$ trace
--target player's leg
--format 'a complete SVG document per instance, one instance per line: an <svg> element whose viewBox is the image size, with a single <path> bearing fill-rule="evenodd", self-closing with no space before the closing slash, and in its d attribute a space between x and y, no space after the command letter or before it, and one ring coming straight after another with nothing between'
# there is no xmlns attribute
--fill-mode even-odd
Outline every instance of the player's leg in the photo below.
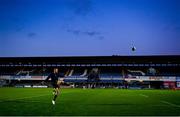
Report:
<svg viewBox="0 0 180 117"><path fill-rule="evenodd" d="M55 83L51 84L53 85L53 95L54 95L52 100L52 104L55 105L55 101L57 97L58 93L58 89L57 91L58 85Z"/></svg>
<svg viewBox="0 0 180 117"><path fill-rule="evenodd" d="M55 88L55 93L53 101L54 100L55 101L59 93L59 88Z"/></svg>
<svg viewBox="0 0 180 117"><path fill-rule="evenodd" d="M55 88L54 89L55 92L54 95L52 102L54 106L55 104L55 102L57 97L59 93L59 88L57 87Z"/></svg>
<svg viewBox="0 0 180 117"><path fill-rule="evenodd" d="M53 89L53 95L57 94L56 93L56 89L54 87Z"/></svg>
<svg viewBox="0 0 180 117"><path fill-rule="evenodd" d="M53 86L53 95L52 104L55 105L54 97L56 93L56 89L54 85Z"/></svg>

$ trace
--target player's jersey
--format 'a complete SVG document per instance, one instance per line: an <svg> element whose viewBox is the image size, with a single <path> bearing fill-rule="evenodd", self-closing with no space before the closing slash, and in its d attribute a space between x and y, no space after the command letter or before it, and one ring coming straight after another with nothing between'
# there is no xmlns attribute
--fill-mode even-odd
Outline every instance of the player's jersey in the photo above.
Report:
<svg viewBox="0 0 180 117"><path fill-rule="evenodd" d="M57 73L51 73L46 79L45 81L48 81L51 77L51 83L53 84L57 84L58 80L59 77L63 77L65 76Z"/></svg>

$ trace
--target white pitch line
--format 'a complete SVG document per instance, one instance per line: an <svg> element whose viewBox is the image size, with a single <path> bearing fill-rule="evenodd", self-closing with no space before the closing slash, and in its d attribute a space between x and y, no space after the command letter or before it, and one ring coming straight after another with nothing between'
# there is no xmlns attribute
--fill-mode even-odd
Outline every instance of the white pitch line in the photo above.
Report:
<svg viewBox="0 0 180 117"><path fill-rule="evenodd" d="M175 107L180 107L180 105L177 105L163 100L161 102L168 105Z"/></svg>
<svg viewBox="0 0 180 117"><path fill-rule="evenodd" d="M141 96L148 98L149 96L142 94L138 94Z"/></svg>
<svg viewBox="0 0 180 117"><path fill-rule="evenodd" d="M18 100L31 98L44 96L50 95L48 94L44 95L41 95L28 97L19 98L7 100L0 101L0 102L13 101Z"/></svg>

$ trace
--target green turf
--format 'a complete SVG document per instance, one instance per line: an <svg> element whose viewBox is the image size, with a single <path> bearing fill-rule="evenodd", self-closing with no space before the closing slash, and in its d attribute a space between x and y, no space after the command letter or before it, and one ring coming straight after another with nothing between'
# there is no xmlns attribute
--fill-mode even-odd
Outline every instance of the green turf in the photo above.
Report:
<svg viewBox="0 0 180 117"><path fill-rule="evenodd" d="M154 115L180 115L180 91L164 90L131 90L109 89L62 89L61 95L57 98L57 102L55 106L51 105L52 92L52 88L0 88L0 116L7 115L112 115Z"/></svg>

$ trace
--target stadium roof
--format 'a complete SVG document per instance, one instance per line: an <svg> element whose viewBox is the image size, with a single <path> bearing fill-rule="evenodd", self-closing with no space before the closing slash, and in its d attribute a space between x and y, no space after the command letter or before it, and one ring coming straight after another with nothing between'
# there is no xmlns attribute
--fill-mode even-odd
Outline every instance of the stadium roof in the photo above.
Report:
<svg viewBox="0 0 180 117"><path fill-rule="evenodd" d="M72 56L54 57L0 57L0 64L1 66L12 65L30 65L37 64L41 65L46 64L52 64L57 65L58 63L61 67L61 65L65 65L66 66L67 64L70 65L74 64L74 66L83 64L86 66L87 64L92 65L92 64L97 65L98 63L100 67L103 64L107 65L108 63L111 67L112 64L119 66L124 66L122 65L116 65L119 64L170 64L168 65L172 64L176 66L180 66L180 55L173 55L167 56L169 55L143 56L119 56L113 55L115 56Z"/></svg>

